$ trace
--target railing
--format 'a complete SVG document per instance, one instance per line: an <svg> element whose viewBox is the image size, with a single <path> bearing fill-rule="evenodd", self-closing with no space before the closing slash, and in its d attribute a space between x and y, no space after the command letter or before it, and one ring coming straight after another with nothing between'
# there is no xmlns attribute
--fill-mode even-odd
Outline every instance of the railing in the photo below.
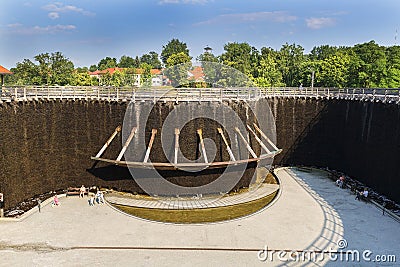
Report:
<svg viewBox="0 0 400 267"><path fill-rule="evenodd" d="M248 100L269 97L295 97L336 99L363 100L389 102L395 102L400 104L400 89L358 88L347 88L343 89L335 88L293 88L287 87L255 88L165 88L161 87L155 88L98 87L54 86L12 86L12 87L2 87L1 101L20 101L38 99L89 99L115 101L143 101L147 100L158 101L214 101L237 100Z"/></svg>

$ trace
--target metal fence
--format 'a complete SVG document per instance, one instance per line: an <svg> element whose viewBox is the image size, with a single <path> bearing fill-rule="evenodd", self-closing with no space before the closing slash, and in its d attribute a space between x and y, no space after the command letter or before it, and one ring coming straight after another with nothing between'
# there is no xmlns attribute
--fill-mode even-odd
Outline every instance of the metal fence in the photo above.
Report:
<svg viewBox="0 0 400 267"><path fill-rule="evenodd" d="M88 99L114 101L126 100L143 101L149 100L156 101L215 101L238 100L247 100L272 97L293 97L316 98L331 98L355 100L364 100L400 103L400 89L360 88L310 88L277 87L265 88L165 88L161 87L155 88L146 88L124 87L120 88L114 87L98 87L88 86L84 87L70 86L12 86L12 87L2 87L1 101L18 101L46 99Z"/></svg>

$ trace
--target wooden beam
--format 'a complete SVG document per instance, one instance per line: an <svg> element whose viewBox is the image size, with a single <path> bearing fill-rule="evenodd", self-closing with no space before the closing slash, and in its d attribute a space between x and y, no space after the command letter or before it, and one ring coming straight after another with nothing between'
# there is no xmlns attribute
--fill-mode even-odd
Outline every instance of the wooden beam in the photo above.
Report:
<svg viewBox="0 0 400 267"><path fill-rule="evenodd" d="M115 137L121 130L121 126L118 126L115 130L114 132L106 142L100 150L96 155L95 157L98 158L102 157L101 156L105 151L111 143Z"/></svg>
<svg viewBox="0 0 400 267"><path fill-rule="evenodd" d="M265 145L262 141L248 124L247 127L252 134L253 134L255 138L259 143L264 150L268 153L272 153L271 152Z"/></svg>
<svg viewBox="0 0 400 267"><path fill-rule="evenodd" d="M117 158L116 161L120 161L126 150L134 136L137 130L137 127L133 127L130 134L127 139Z"/></svg>
<svg viewBox="0 0 400 267"><path fill-rule="evenodd" d="M175 147L174 160L174 164L177 164L178 153L179 147L179 138L180 130L177 128L175 128Z"/></svg>
<svg viewBox="0 0 400 267"><path fill-rule="evenodd" d="M263 138L267 140L267 141L275 150L279 150L279 148L266 136L256 124L257 123L253 123L254 126L256 130L260 133Z"/></svg>
<svg viewBox="0 0 400 267"><path fill-rule="evenodd" d="M246 145L247 150L248 150L253 157L253 158L257 158L257 156L255 152L253 150L248 142L244 137L240 131L238 127L235 127L236 133L237 131L240 137L241 137L243 141Z"/></svg>
<svg viewBox="0 0 400 267"><path fill-rule="evenodd" d="M155 136L157 133L157 129L152 129L152 133L148 147L143 161L145 164L148 161L150 154L151 149L155 138Z"/></svg>
<svg viewBox="0 0 400 267"><path fill-rule="evenodd" d="M226 146L228 153L230 157L231 161L236 161L236 160L230 147L229 146L229 145L224 135L222 128L219 128L217 129L221 136Z"/></svg>
<svg viewBox="0 0 400 267"><path fill-rule="evenodd" d="M208 159L206 153L205 146L203 140L202 133L202 129L198 129L197 132L199 136L200 140L200 145L201 143L202 150L204 157L205 164L206 163L208 163Z"/></svg>
<svg viewBox="0 0 400 267"><path fill-rule="evenodd" d="M91 157L92 160L98 161L105 162L121 166L129 166L141 168L152 168L161 169L176 170L176 168L192 168L196 170L200 167L211 168L218 168L225 167L230 165L245 164L250 162L254 162L266 159L271 158L276 154L272 153L270 154L263 154L259 156L261 157L256 158L252 158L240 160L234 162L230 161L218 162L202 163L204 162L198 163L191 163L193 162L185 163L181 163L175 164L171 163L149 162L145 163L141 161L139 162L119 161L108 159Z"/></svg>

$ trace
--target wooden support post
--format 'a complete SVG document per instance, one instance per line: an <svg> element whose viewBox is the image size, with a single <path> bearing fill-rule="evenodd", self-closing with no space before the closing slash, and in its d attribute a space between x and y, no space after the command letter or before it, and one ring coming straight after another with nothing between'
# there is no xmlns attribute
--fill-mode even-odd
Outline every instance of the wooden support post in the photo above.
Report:
<svg viewBox="0 0 400 267"><path fill-rule="evenodd" d="M146 153L143 161L145 164L148 160L150 155L151 150L155 137L155 136L157 133L157 129L152 129L152 133L148 147L146 151Z"/></svg>
<svg viewBox="0 0 400 267"><path fill-rule="evenodd" d="M259 143L260 145L268 154L272 152L265 146L265 145L262 141L257 135L254 131L248 124L247 127L252 134L253 134L255 138Z"/></svg>
<svg viewBox="0 0 400 267"><path fill-rule="evenodd" d="M137 130L137 127L133 127L130 134L127 139L116 160L116 161L120 161L126 150L134 136Z"/></svg>
<svg viewBox="0 0 400 267"><path fill-rule="evenodd" d="M254 126L256 130L260 133L263 138L267 140L267 141L274 149L274 150L278 151L280 149L267 137L255 123L253 123Z"/></svg>
<svg viewBox="0 0 400 267"><path fill-rule="evenodd" d="M119 132L121 131L121 126L118 126L115 130L114 132L107 141L96 155L95 157L97 158L101 157L101 156L111 143L115 137L118 133Z"/></svg>
<svg viewBox="0 0 400 267"><path fill-rule="evenodd" d="M255 152L253 150L248 142L244 137L240 131L238 127L235 127L236 132L237 132L242 139L243 141L246 145L247 150L248 150L253 157L253 158L257 158L257 156Z"/></svg>
<svg viewBox="0 0 400 267"><path fill-rule="evenodd" d="M232 151L224 135L222 128L219 128L217 129L221 136L227 148L228 153L230 157L231 161L236 161Z"/></svg>
<svg viewBox="0 0 400 267"><path fill-rule="evenodd" d="M179 138L180 130L177 128L175 128L175 143L174 164L177 164L178 153L179 147Z"/></svg>
<svg viewBox="0 0 400 267"><path fill-rule="evenodd" d="M202 133L202 129L198 129L197 132L199 136L200 140L200 142L202 150L204 157L205 163L208 163L208 159L206 153L205 146L203 140Z"/></svg>

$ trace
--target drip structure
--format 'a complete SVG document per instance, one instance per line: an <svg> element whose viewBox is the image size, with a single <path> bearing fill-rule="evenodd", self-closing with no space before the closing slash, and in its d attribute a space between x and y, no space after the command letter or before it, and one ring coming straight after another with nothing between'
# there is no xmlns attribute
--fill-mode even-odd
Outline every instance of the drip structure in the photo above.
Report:
<svg viewBox="0 0 400 267"><path fill-rule="evenodd" d="M105 151L111 144L121 130L121 126L118 126L103 146L95 156L91 157L92 160L104 162L126 167L141 168L153 168L159 170L168 170L206 168L210 169L219 168L224 168L230 165L236 165L262 161L263 160L269 159L282 152L254 122L252 127L246 124L248 132L244 133L237 127L234 128L241 142L241 145L246 148L249 154L249 157L244 159L235 157L233 152L222 128L215 129L222 139L226 150L228 152L230 159L229 161L217 161L209 162L207 155L207 151L203 139L203 129L197 129L197 137L192 138L198 138L204 161L202 162L179 162L178 157L180 129L176 128L174 132L175 136L174 148L174 156L172 162L149 162L150 157L155 138L158 132L158 129L152 129L150 139L147 145L146 151L142 161L128 161L122 159L131 142L135 137L138 128L137 126L133 127L120 152L115 159L111 159L103 158L102 156ZM247 135L251 135L257 142L261 148L261 152L258 156L246 137Z"/></svg>

